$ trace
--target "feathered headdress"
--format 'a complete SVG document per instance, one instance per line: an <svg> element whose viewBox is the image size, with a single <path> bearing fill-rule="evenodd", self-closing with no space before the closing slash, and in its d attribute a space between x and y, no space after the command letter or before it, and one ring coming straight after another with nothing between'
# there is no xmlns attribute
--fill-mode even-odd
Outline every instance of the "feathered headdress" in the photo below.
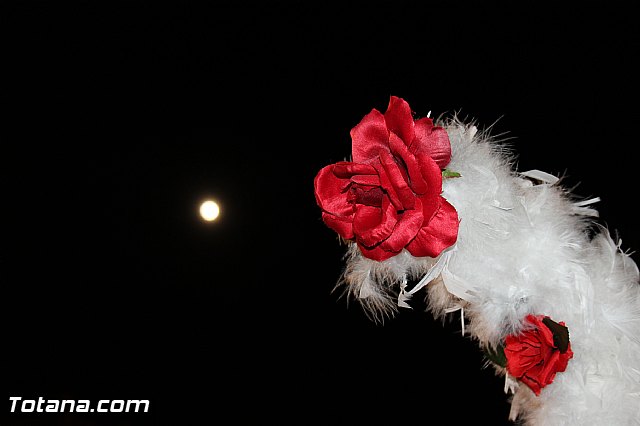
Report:
<svg viewBox="0 0 640 426"><path fill-rule="evenodd" d="M399 307L410 308L411 297L425 287L429 311L439 318L459 310L462 320L462 332L477 341L498 374L505 376L505 391L511 395L511 420L520 420L529 425L623 425L640 423L640 289L637 265L594 219L599 213L591 206L599 199L578 199L560 184L560 178L538 170L516 172L511 154L489 135L455 118L435 122L428 117L416 118L407 101L392 96L386 111L371 110L351 131L352 147L351 160L325 166L317 174L313 185L324 223L347 242L346 265L337 285L351 298L357 299L376 322L393 315Z"/></svg>

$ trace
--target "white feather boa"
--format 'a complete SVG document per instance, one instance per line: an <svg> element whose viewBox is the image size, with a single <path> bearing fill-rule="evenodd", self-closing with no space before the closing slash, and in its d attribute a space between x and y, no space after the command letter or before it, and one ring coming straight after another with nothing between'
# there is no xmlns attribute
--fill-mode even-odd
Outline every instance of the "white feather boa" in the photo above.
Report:
<svg viewBox="0 0 640 426"><path fill-rule="evenodd" d="M505 369L494 364L497 373L505 377L505 391L510 394L512 408L510 418L531 425L640 425L640 289L637 265L611 237L608 231L592 219L598 212L590 205L598 199L579 200L563 187L557 178L539 171L515 172L511 155L487 134L477 131L475 126L453 119L443 124L451 140L452 156L448 168L460 173L462 177L444 180L442 194L457 210L460 220L458 242L435 259L413 257L406 251L380 263L363 257L355 244L349 244L344 272L338 284L350 297L358 299L376 321L393 314L399 306L409 307L411 295L426 285L428 309L438 318L462 309L464 332L484 347L496 347L506 336L523 330L523 318L530 313L543 313L566 323L569 329L574 357L563 372L537 396L529 388L508 375ZM412 289L406 287L409 280L420 280Z"/></svg>

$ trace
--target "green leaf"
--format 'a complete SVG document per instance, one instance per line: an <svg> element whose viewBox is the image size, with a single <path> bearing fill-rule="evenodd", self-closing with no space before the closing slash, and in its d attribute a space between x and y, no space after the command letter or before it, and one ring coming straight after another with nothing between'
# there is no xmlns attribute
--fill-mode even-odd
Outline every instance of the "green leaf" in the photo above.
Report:
<svg viewBox="0 0 640 426"><path fill-rule="evenodd" d="M569 332L567 327L560 324L552 320L548 317L544 317L542 321L545 326L547 326L552 333L555 346L564 354L567 350L569 345Z"/></svg>
<svg viewBox="0 0 640 426"><path fill-rule="evenodd" d="M445 178L454 178L461 177L461 175L460 173L451 171L447 169L444 169L442 172L442 177Z"/></svg>
<svg viewBox="0 0 640 426"><path fill-rule="evenodd" d="M499 344L495 349L491 347L487 346L483 347L483 351L486 357L492 362L497 365L501 367L506 367L507 362L506 357L504 352L504 348L502 344Z"/></svg>

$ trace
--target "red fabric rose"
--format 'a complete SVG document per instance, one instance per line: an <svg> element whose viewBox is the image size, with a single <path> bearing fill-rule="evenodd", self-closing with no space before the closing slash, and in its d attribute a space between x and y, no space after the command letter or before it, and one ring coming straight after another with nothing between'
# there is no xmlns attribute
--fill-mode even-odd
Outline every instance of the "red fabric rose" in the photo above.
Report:
<svg viewBox="0 0 640 426"><path fill-rule="evenodd" d="M346 240L355 240L364 256L380 262L399 253L405 248L415 257L435 257L457 240L458 218L455 208L442 197L442 171L449 162L451 155L450 141L444 128L434 125L430 118L413 119L412 112L407 102L400 98L392 96L385 114L374 109L351 130L352 146L352 162L340 162L322 168L314 179L316 201L322 210L322 220Z"/></svg>
<svg viewBox="0 0 640 426"><path fill-rule="evenodd" d="M508 372L531 388L537 396L542 388L553 382L556 373L565 371L569 360L574 356L567 336L564 343L559 343L559 337L544 323L550 321L550 317L529 315L525 319L534 327L516 335L510 335L505 340L504 353L507 361L506 368ZM561 326L566 330L564 322L552 323L556 326Z"/></svg>

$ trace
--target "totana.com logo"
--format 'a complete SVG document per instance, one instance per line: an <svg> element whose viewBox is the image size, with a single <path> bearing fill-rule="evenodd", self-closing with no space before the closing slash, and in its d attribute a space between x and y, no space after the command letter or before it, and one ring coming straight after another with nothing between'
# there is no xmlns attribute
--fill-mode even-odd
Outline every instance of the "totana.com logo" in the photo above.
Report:
<svg viewBox="0 0 640 426"><path fill-rule="evenodd" d="M95 405L89 400L75 400L69 399L62 400L38 398L37 400L33 399L24 399L21 397L13 396L8 398L11 402L11 413L15 412L30 413L35 412L42 413L49 412L53 413L72 412L90 412L109 413L132 412L148 412L150 403L149 400L99 400Z"/></svg>

